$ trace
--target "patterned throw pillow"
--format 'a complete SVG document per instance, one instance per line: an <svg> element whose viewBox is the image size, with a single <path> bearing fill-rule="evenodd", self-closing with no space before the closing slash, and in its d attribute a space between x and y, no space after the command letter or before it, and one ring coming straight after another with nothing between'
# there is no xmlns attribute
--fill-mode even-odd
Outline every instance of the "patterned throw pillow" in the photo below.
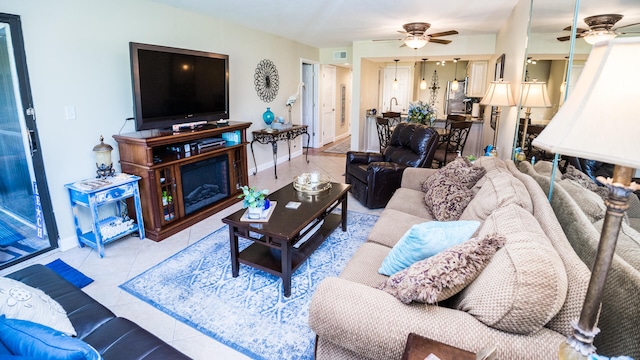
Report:
<svg viewBox="0 0 640 360"><path fill-rule="evenodd" d="M4 315L8 318L32 321L46 326L70 335L75 336L76 332L65 311L60 304L42 291L12 279L4 277L0 277L0 314Z"/></svg>
<svg viewBox="0 0 640 360"><path fill-rule="evenodd" d="M606 187L602 187L597 184L587 175L573 166L569 164L566 169L564 174L562 175L562 179L568 179L573 180L581 186L598 194L601 198L606 199L608 196L609 191Z"/></svg>
<svg viewBox="0 0 640 360"><path fill-rule="evenodd" d="M425 192L435 183L444 177L456 181L460 183L468 188L472 188L481 177L485 175L486 171L483 167L474 166L469 160L463 157L457 157L456 159L437 171L437 172L425 180L422 186L422 191Z"/></svg>
<svg viewBox="0 0 640 360"><path fill-rule="evenodd" d="M473 192L468 188L460 183L445 177L443 177L429 187L426 192L424 198L426 206L435 220L442 221L453 221L458 220L473 197Z"/></svg>
<svg viewBox="0 0 640 360"><path fill-rule="evenodd" d="M470 284L475 279L492 257L504 244L504 237L494 234L480 239L474 238L463 243L452 247L429 258L417 262L408 268L393 275L384 283L380 285L379 289L383 290L398 298L402 303L409 303L413 301L432 304L445 300L456 294Z"/></svg>

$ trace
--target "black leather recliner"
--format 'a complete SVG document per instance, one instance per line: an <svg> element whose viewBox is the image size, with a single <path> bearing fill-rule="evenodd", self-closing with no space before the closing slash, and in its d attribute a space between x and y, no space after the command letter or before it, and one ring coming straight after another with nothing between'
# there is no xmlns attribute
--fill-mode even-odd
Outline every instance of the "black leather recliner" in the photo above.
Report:
<svg viewBox="0 0 640 360"><path fill-rule="evenodd" d="M408 167L430 167L438 144L438 134L434 129L424 125L409 123L399 123L392 133L390 142L383 153L351 151L347 153L346 162L345 182L352 185L350 190L355 198L368 208L380 208L386 206L393 193L400 187L403 170Z"/></svg>

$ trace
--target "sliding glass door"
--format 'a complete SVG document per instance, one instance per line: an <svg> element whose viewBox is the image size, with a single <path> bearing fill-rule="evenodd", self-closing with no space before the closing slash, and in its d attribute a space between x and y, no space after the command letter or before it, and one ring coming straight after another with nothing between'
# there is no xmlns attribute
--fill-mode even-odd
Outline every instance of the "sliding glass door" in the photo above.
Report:
<svg viewBox="0 0 640 360"><path fill-rule="evenodd" d="M35 113L32 102L25 57L20 20L18 16L0 13L0 269L57 247L57 231L46 184L46 180L37 133Z"/></svg>

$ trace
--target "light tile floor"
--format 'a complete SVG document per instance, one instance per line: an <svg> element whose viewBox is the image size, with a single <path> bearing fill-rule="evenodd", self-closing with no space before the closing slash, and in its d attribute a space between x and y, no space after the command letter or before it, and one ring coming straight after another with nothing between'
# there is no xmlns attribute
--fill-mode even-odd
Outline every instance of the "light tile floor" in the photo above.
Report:
<svg viewBox="0 0 640 360"><path fill-rule="evenodd" d="M96 280L83 290L118 315L130 319L194 359L249 359L245 356L175 319L122 290L118 286L224 225L220 219L242 208L240 202L230 207L160 242L155 242L147 239L141 240L135 237L127 237L109 244L105 247L105 257L100 259L96 251L87 247L77 248L62 252L55 250L10 268L0 271L0 276L34 263L45 264L59 258ZM249 185L274 191L292 181L293 177L304 172L319 171L325 176L336 182L344 182L345 156L341 155L322 153L322 149L310 149L308 165L302 155L289 161L277 165L278 179L274 178L273 167L249 176ZM363 206L349 194L348 209L364 213L380 214L382 210L369 210Z"/></svg>

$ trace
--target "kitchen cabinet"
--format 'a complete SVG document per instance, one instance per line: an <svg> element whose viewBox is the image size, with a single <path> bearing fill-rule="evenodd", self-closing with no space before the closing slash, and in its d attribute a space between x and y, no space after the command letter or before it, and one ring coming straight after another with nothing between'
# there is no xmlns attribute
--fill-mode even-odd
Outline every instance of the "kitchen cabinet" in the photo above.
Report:
<svg viewBox="0 0 640 360"><path fill-rule="evenodd" d="M466 97L476 97L480 98L483 97L487 86L487 77L488 61L469 61L467 68L467 74L468 80Z"/></svg>

